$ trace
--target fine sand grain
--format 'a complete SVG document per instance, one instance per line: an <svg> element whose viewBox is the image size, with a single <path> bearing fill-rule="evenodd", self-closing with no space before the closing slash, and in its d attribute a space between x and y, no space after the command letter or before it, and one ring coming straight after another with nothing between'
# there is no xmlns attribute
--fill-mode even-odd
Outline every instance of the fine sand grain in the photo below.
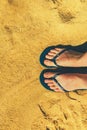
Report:
<svg viewBox="0 0 87 130"><path fill-rule="evenodd" d="M68 95L73 98L71 99L65 95L67 94L50 92L42 87L39 81L39 77L40 73L43 69L39 62L39 57L41 52L48 46L60 44L66 44L79 45L87 40L87 0L27 0L2 0L0 3L0 130L87 130L87 91L79 91L78 94L72 92Z"/></svg>

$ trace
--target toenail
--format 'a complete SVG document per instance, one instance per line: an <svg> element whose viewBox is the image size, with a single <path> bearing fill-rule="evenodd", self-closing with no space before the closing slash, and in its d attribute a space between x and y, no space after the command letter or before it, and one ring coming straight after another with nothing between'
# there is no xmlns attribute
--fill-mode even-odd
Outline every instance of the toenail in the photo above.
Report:
<svg viewBox="0 0 87 130"><path fill-rule="evenodd" d="M48 55L44 56L46 57L50 56Z"/></svg>
<svg viewBox="0 0 87 130"><path fill-rule="evenodd" d="M58 89L57 87L55 90L56 92L60 90Z"/></svg>
<svg viewBox="0 0 87 130"><path fill-rule="evenodd" d="M48 77L48 73L46 73L45 72L44 77Z"/></svg>
<svg viewBox="0 0 87 130"><path fill-rule="evenodd" d="M44 60L44 62L47 62L49 60Z"/></svg>
<svg viewBox="0 0 87 130"><path fill-rule="evenodd" d="M59 48L55 48L55 50L59 51L60 49Z"/></svg>
<svg viewBox="0 0 87 130"><path fill-rule="evenodd" d="M49 60L45 60L45 64L47 62L49 62Z"/></svg>
<svg viewBox="0 0 87 130"><path fill-rule="evenodd" d="M47 53L49 54L53 53L51 52Z"/></svg>
<svg viewBox="0 0 87 130"><path fill-rule="evenodd" d="M54 88L50 87L50 89L54 90Z"/></svg>
<svg viewBox="0 0 87 130"><path fill-rule="evenodd" d="M59 88L54 89L57 90L59 90Z"/></svg>
<svg viewBox="0 0 87 130"><path fill-rule="evenodd" d="M51 87L55 89L55 85L54 85Z"/></svg>
<svg viewBox="0 0 87 130"><path fill-rule="evenodd" d="M48 83L47 80L44 80L45 83Z"/></svg>
<svg viewBox="0 0 87 130"><path fill-rule="evenodd" d="M47 77L47 74L44 74L44 77Z"/></svg>

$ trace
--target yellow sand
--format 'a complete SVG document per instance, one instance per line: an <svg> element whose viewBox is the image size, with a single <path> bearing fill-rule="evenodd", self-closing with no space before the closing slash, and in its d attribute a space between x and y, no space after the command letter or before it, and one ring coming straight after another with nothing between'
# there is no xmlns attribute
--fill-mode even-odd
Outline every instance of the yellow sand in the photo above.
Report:
<svg viewBox="0 0 87 130"><path fill-rule="evenodd" d="M46 46L61 44L59 43L66 44L79 45L87 40L87 0L54 0L54 4L52 0L1 0L0 3L0 130L87 130L87 96L86 91L83 92L79 91L79 95L75 93L70 93L69 95L76 100L72 100L62 93L54 93L47 90L42 87L39 81L39 77L40 73L44 68L40 65L39 60L40 54Z"/></svg>

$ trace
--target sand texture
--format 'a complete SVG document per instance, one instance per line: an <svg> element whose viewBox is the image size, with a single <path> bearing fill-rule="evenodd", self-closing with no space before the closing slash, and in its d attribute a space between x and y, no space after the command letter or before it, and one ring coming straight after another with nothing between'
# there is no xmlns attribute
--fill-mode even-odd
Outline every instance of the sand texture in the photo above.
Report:
<svg viewBox="0 0 87 130"><path fill-rule="evenodd" d="M87 91L78 91L78 93L74 93L74 92L67 94L50 92L42 87L39 81L40 72L45 68L40 65L39 60L40 53L48 46L62 44L66 44L79 45L87 40L87 0L27 0L1 0L0 3L0 130L87 130ZM71 98L67 97L68 94Z"/></svg>

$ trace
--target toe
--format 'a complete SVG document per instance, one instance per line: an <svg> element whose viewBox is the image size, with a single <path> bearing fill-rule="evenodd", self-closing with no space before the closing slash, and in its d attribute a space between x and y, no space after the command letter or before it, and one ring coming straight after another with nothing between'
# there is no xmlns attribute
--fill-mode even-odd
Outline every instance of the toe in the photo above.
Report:
<svg viewBox="0 0 87 130"><path fill-rule="evenodd" d="M57 85L56 87L53 83L53 85L49 85L49 87L55 91L60 91L60 90Z"/></svg>
<svg viewBox="0 0 87 130"><path fill-rule="evenodd" d="M62 91L58 88L57 88L53 91L57 92L61 92Z"/></svg>
<svg viewBox="0 0 87 130"><path fill-rule="evenodd" d="M65 49L57 48L56 48L54 49L58 52L60 52Z"/></svg>
<svg viewBox="0 0 87 130"><path fill-rule="evenodd" d="M49 59L53 59L53 56L51 55L46 55L46 58Z"/></svg>
<svg viewBox="0 0 87 130"><path fill-rule="evenodd" d="M54 57L56 54L52 52L50 52L47 54Z"/></svg>
<svg viewBox="0 0 87 130"><path fill-rule="evenodd" d="M54 76L54 73L50 72L46 72L45 74L44 72L44 77L46 78L50 78Z"/></svg>
<svg viewBox="0 0 87 130"><path fill-rule="evenodd" d="M48 83L49 88L50 87L54 86L54 84L52 83Z"/></svg>
<svg viewBox="0 0 87 130"><path fill-rule="evenodd" d="M45 79L44 82L47 83L52 83L53 81L54 80Z"/></svg>
<svg viewBox="0 0 87 130"><path fill-rule="evenodd" d="M54 90L56 89L55 86L56 85L50 85L49 87Z"/></svg>
<svg viewBox="0 0 87 130"><path fill-rule="evenodd" d="M58 52L58 51L54 49L49 51L52 53L57 54Z"/></svg>
<svg viewBox="0 0 87 130"><path fill-rule="evenodd" d="M48 66L55 66L53 62L49 60L44 60L44 64Z"/></svg>

